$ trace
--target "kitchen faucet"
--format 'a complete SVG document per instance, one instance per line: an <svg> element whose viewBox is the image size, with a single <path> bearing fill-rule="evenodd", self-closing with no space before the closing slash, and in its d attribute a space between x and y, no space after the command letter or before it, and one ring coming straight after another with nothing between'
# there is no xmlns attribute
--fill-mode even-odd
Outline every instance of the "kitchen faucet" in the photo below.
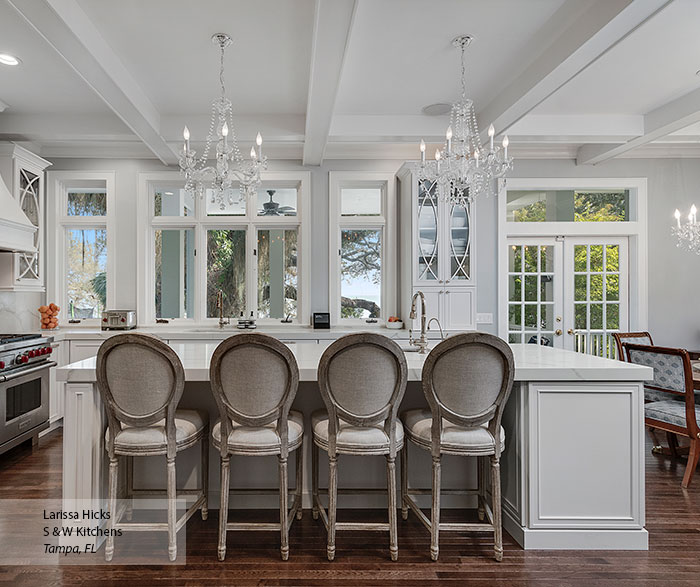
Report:
<svg viewBox="0 0 700 587"><path fill-rule="evenodd" d="M219 311L219 320L218 322L220 330L226 325L230 324L230 318L224 319L223 312L223 290L220 289L217 294L217 299L216 306Z"/></svg>
<svg viewBox="0 0 700 587"><path fill-rule="evenodd" d="M416 301L419 296L421 300L421 329L420 338L417 340L413 338L412 329L409 329L409 344L418 347L419 351L419 354L425 354L428 344L426 337L426 313L425 298L422 291L416 291L412 298L411 309L409 317L412 320L416 318Z"/></svg>
<svg viewBox="0 0 700 587"><path fill-rule="evenodd" d="M430 330L430 325L434 320L437 324L439 328L441 337L441 340L444 340L445 338L443 330L439 320L437 317L433 317L428 321L427 326L427 330Z"/></svg>

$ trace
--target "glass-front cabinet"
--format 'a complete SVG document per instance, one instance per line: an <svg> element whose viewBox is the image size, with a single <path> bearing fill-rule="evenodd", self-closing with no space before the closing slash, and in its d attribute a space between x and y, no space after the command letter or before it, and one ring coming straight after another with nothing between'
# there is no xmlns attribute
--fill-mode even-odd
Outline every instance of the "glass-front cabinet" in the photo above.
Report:
<svg viewBox="0 0 700 587"><path fill-rule="evenodd" d="M34 239L36 253L0 253L0 291L44 291L45 287L44 265L45 213L44 209L45 201L44 171L51 163L21 147L12 143L0 143L0 174L27 217L37 228Z"/></svg>
<svg viewBox="0 0 700 587"><path fill-rule="evenodd" d="M401 283L400 294L403 319L408 320L412 295L417 291L422 291L425 297L428 317L437 317L445 330L470 330L476 328L476 288L474 268L474 227L473 209L470 204L453 205L439 198L437 184L419 180L408 163L398 174L401 192Z"/></svg>

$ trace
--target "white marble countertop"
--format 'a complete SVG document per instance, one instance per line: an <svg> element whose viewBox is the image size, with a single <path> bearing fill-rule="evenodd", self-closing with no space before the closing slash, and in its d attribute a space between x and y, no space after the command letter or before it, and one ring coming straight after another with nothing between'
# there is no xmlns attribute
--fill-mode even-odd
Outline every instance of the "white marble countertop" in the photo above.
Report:
<svg viewBox="0 0 700 587"><path fill-rule="evenodd" d="M653 370L649 367L636 365L539 345L512 344L515 362L515 381L639 381L653 379ZM209 364L212 353L216 347L216 343L173 343L172 347L182 359L187 381L209 381ZM290 344L298 363L301 381L316 381L317 368L321 354L331 342L314 345L306 344ZM96 357L92 357L57 369L56 373L58 381L81 382L94 382ZM406 352L409 382L421 380L422 366L426 356L413 352Z"/></svg>

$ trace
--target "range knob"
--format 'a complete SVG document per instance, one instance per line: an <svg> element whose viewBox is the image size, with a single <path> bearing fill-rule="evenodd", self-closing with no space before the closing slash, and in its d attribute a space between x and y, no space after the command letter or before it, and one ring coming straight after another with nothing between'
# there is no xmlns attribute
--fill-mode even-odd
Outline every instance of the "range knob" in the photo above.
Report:
<svg viewBox="0 0 700 587"><path fill-rule="evenodd" d="M5 363L4 361L0 361L0 369L4 369L5 367Z"/></svg>
<svg viewBox="0 0 700 587"><path fill-rule="evenodd" d="M30 357L28 358L33 358L37 356L38 355L38 351L36 350L31 350L26 354Z"/></svg>
<svg viewBox="0 0 700 587"><path fill-rule="evenodd" d="M48 354L51 354L53 351L53 347L46 347L46 350Z"/></svg>
<svg viewBox="0 0 700 587"><path fill-rule="evenodd" d="M16 363L18 364L22 364L27 363L29 359L28 358L26 355L21 355L16 357Z"/></svg>

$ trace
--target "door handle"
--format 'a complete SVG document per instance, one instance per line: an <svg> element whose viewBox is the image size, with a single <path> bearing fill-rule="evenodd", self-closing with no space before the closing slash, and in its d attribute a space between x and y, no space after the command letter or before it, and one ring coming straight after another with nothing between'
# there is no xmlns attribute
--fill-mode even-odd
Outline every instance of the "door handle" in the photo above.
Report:
<svg viewBox="0 0 700 587"><path fill-rule="evenodd" d="M570 328L567 330L567 334L571 335L575 335L573 334L575 333L573 329Z"/></svg>
<svg viewBox="0 0 700 587"><path fill-rule="evenodd" d="M556 331L555 329L555 334L556 336L560 336L562 335L562 331L561 329L557 329Z"/></svg>

